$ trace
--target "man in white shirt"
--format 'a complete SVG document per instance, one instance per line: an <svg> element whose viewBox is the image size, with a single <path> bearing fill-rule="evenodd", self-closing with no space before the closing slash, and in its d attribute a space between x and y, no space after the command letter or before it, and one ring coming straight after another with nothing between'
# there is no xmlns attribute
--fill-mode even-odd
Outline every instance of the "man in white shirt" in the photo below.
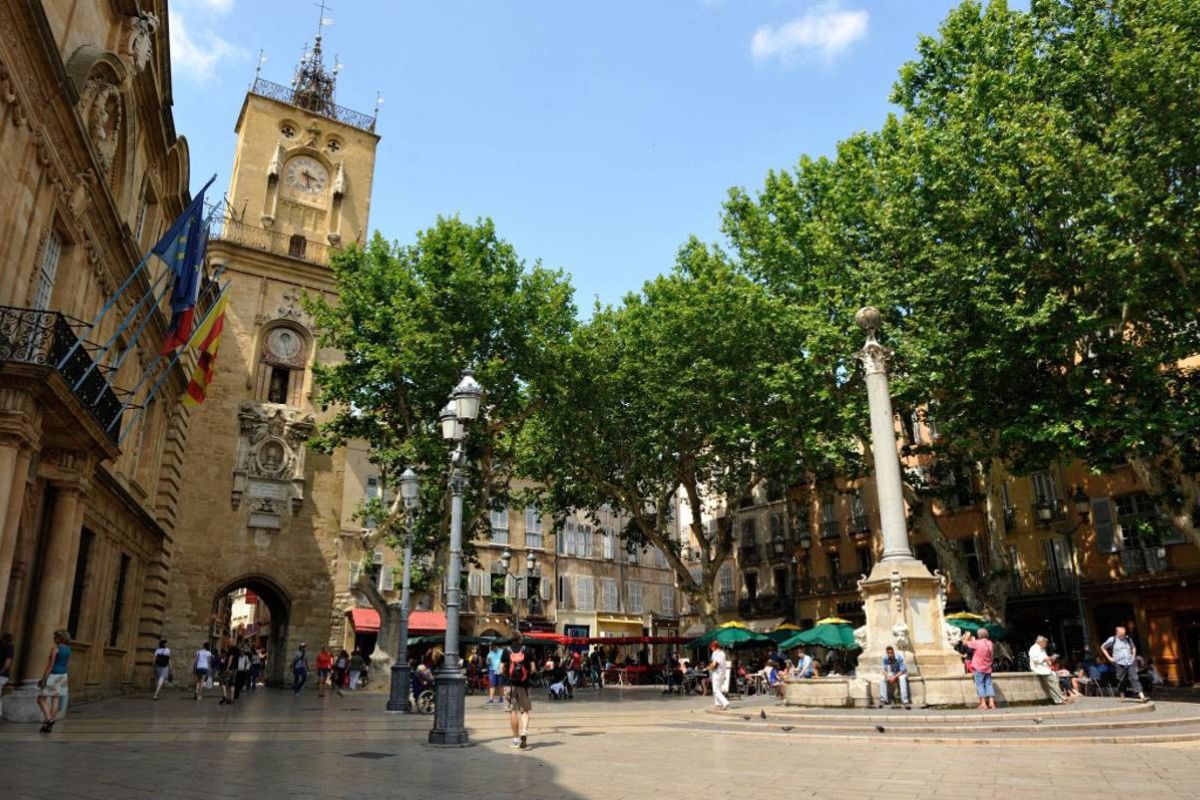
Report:
<svg viewBox="0 0 1200 800"><path fill-rule="evenodd" d="M710 662L708 666L715 706L717 710L723 711L728 709L730 704L725 694L728 688L729 672L729 664L727 655L718 642L714 641L710 646L712 653Z"/></svg>
<svg viewBox="0 0 1200 800"><path fill-rule="evenodd" d="M193 669L195 680L194 698L199 701L202 697L206 681L210 674L210 670L214 658L206 641L195 653L193 664Z"/></svg>
<svg viewBox="0 0 1200 800"><path fill-rule="evenodd" d="M1048 639L1044 636L1038 636L1028 652L1031 671L1039 676L1050 699L1057 705L1066 702L1060 689L1058 676L1051 665L1049 657L1045 649Z"/></svg>

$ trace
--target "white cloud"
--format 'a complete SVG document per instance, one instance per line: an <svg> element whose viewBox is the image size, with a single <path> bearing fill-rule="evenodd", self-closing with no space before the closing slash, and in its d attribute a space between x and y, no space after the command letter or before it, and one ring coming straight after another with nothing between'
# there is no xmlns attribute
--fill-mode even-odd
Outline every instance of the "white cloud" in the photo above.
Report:
<svg viewBox="0 0 1200 800"><path fill-rule="evenodd" d="M240 56L240 50L208 28L193 35L183 14L176 12L171 15L169 23L172 70L174 75L187 77L199 83L206 82L214 76L217 66L222 60ZM209 3L221 0L205 0Z"/></svg>
<svg viewBox="0 0 1200 800"><path fill-rule="evenodd" d="M805 55L814 56L827 65L850 45L866 36L869 23L869 13L864 10L845 10L834 0L815 7L795 19L773 26L769 25L759 28L752 37L751 50L756 60L766 61L776 57L785 64Z"/></svg>
<svg viewBox="0 0 1200 800"><path fill-rule="evenodd" d="M215 13L225 13L229 11L233 4L234 0L192 0L197 4Z"/></svg>

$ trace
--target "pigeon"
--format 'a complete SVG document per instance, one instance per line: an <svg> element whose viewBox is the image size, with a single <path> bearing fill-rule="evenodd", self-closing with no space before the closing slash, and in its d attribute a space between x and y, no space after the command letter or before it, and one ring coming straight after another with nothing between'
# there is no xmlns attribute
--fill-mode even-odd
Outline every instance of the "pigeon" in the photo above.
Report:
<svg viewBox="0 0 1200 800"><path fill-rule="evenodd" d="M1043 722L1043 718L1038 717L1034 717L1032 721L1036 724L1040 724Z"/></svg>
<svg viewBox="0 0 1200 800"><path fill-rule="evenodd" d="M764 720L767 719L767 714L766 716L765 710L760 710L760 718Z"/></svg>
<svg viewBox="0 0 1200 800"><path fill-rule="evenodd" d="M876 725L875 730L880 733L884 733L886 731L885 730L884 726L880 725Z"/></svg>
<svg viewBox="0 0 1200 800"><path fill-rule="evenodd" d="M748 715L744 715L742 716L743 720L748 721L752 719L751 716Z"/></svg>
<svg viewBox="0 0 1200 800"><path fill-rule="evenodd" d="M789 732L793 730L795 726L781 726L781 730L785 732Z"/></svg>

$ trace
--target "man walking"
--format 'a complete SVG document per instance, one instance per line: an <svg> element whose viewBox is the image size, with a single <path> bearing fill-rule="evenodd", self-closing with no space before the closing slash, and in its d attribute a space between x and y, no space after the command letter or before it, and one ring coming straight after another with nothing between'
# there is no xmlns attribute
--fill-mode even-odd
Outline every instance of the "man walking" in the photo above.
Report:
<svg viewBox="0 0 1200 800"><path fill-rule="evenodd" d="M503 703L503 694L501 686L501 673L503 654L498 644L493 642L486 657L486 661L488 677L488 697L487 704L492 704L496 702ZM497 690L501 691L501 698L495 698Z"/></svg>
<svg viewBox="0 0 1200 800"><path fill-rule="evenodd" d="M537 667L534 656L524 647L522 635L518 632L513 635L512 643L503 653L501 670L508 688L508 695L511 727L513 735L511 746L526 750L528 729L532 708L532 703L529 691L532 678Z"/></svg>
<svg viewBox="0 0 1200 800"><path fill-rule="evenodd" d="M1147 702L1139 677L1136 665L1137 657L1137 648L1132 638L1128 636L1124 625L1117 625L1113 636L1109 637L1101 646L1101 652L1108 661L1113 664L1117 681L1117 691L1124 696L1126 681L1132 690L1137 693L1140 702Z"/></svg>
<svg viewBox="0 0 1200 800"><path fill-rule="evenodd" d="M1052 666L1050 658L1045 649L1048 642L1047 637L1038 635L1028 652L1031 671L1039 676L1051 701L1056 705L1071 702L1064 699L1059 682L1059 678Z"/></svg>
<svg viewBox="0 0 1200 800"><path fill-rule="evenodd" d="M708 665L715 708L720 711L726 711L730 705L725 693L728 689L729 671L729 663L727 655L718 642L714 641L710 643L711 659Z"/></svg>
<svg viewBox="0 0 1200 800"><path fill-rule="evenodd" d="M906 709L911 709L906 663L902 655L897 655L893 647L889 646L886 650L882 663L883 672L880 683L880 706L892 706L891 691L893 686L899 686L900 699Z"/></svg>
<svg viewBox="0 0 1200 800"><path fill-rule="evenodd" d="M294 680L292 689L294 694L298 696L301 692L307 678L308 667L307 662L306 647L306 643L301 643L297 651L293 657L292 668Z"/></svg>
<svg viewBox="0 0 1200 800"><path fill-rule="evenodd" d="M995 710L995 696L992 678L994 651L988 630L981 626L973 637L969 632L964 634L963 644L971 653L970 664L979 701L978 710Z"/></svg>

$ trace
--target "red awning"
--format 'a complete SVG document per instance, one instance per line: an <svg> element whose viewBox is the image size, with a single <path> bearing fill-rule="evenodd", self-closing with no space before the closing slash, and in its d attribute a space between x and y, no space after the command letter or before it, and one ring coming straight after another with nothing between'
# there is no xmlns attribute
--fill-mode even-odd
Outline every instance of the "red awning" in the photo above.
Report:
<svg viewBox="0 0 1200 800"><path fill-rule="evenodd" d="M416 610L409 613L409 634L422 634L432 632L445 632L447 623L445 614L441 612Z"/></svg>
<svg viewBox="0 0 1200 800"><path fill-rule="evenodd" d="M419 635L434 632L444 632L446 628L446 618L444 613L433 611L422 611L418 610L410 612L409 619L409 630L411 635ZM380 615L374 608L355 608L347 612L356 633L367 633L378 632L380 627Z"/></svg>
<svg viewBox="0 0 1200 800"><path fill-rule="evenodd" d="M355 608L348 611L353 627L357 633L363 633L378 632L380 627L380 617L378 612L371 608Z"/></svg>

